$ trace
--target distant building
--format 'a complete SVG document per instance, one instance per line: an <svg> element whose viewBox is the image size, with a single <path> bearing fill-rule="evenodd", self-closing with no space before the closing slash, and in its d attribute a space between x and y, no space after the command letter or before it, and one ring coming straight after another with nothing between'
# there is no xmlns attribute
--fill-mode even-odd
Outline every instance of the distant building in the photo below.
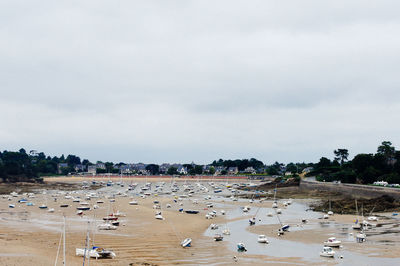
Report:
<svg viewBox="0 0 400 266"><path fill-rule="evenodd" d="M62 168L68 168L68 164L66 163L58 163L58 173L61 174L62 172Z"/></svg>
<svg viewBox="0 0 400 266"><path fill-rule="evenodd" d="M85 172L86 170L86 166L82 164L77 164L76 166L75 164L74 170L77 172Z"/></svg>
<svg viewBox="0 0 400 266"><path fill-rule="evenodd" d="M215 167L215 175L220 175L222 172L226 170L226 167L222 166L219 166Z"/></svg>
<svg viewBox="0 0 400 266"><path fill-rule="evenodd" d="M256 174L256 170L252 167L246 167L248 168L244 169L244 173Z"/></svg>
<svg viewBox="0 0 400 266"><path fill-rule="evenodd" d="M229 167L227 172L229 173L227 174L233 175L237 174L239 171L238 172L238 167Z"/></svg>
<svg viewBox="0 0 400 266"><path fill-rule="evenodd" d="M186 175L188 173L187 168L183 166L179 166L179 168L177 168L177 172L180 174Z"/></svg>
<svg viewBox="0 0 400 266"><path fill-rule="evenodd" d="M96 169L97 169L96 165L89 165L87 171L89 174L95 175L96 173Z"/></svg>

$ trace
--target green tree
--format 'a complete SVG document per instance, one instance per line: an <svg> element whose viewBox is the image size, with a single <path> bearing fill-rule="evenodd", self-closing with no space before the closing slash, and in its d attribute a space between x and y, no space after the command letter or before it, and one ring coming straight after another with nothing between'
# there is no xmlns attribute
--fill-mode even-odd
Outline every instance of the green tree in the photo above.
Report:
<svg viewBox="0 0 400 266"><path fill-rule="evenodd" d="M344 162L347 161L349 154L347 149L338 149L334 151L335 156L335 160L340 161L340 165L343 165Z"/></svg>
<svg viewBox="0 0 400 266"><path fill-rule="evenodd" d="M390 141L383 141L379 147L378 146L377 153L382 155L385 157L386 161L387 162L389 162L391 158L392 159L393 159L395 155L395 149Z"/></svg>
<svg viewBox="0 0 400 266"><path fill-rule="evenodd" d="M167 171L167 174L170 175L174 175L178 174L177 169L178 168L173 167L169 167Z"/></svg>

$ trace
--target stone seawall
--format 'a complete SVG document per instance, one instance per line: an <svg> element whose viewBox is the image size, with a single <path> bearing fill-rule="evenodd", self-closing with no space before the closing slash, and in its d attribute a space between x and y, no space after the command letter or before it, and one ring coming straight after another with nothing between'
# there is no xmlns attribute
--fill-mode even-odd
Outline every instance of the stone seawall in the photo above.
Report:
<svg viewBox="0 0 400 266"><path fill-rule="evenodd" d="M300 189L315 189L341 193L355 197L372 198L381 196L385 194L394 197L392 198L400 199L400 188L381 187L365 185L352 184L323 182L301 180L300 185Z"/></svg>

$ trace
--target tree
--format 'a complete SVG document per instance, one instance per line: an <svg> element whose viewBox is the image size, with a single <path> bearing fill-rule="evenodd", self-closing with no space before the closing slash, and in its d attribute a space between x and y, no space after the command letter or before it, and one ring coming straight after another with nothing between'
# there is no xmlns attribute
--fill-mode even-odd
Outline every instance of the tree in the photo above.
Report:
<svg viewBox="0 0 400 266"><path fill-rule="evenodd" d="M178 174L177 169L178 168L173 167L169 167L167 171L167 174L170 175L174 175Z"/></svg>
<svg viewBox="0 0 400 266"><path fill-rule="evenodd" d="M216 171L214 167L212 165L209 170L210 175L214 175Z"/></svg>
<svg viewBox="0 0 400 266"><path fill-rule="evenodd" d="M158 175L159 173L159 165L155 164L150 164L146 166L146 170L150 172L151 175Z"/></svg>
<svg viewBox="0 0 400 266"><path fill-rule="evenodd" d="M395 149L390 141L383 141L379 147L378 146L377 153L382 155L385 157L386 161L386 163L389 163L395 156Z"/></svg>
<svg viewBox="0 0 400 266"><path fill-rule="evenodd" d="M347 149L338 149L334 151L335 156L335 160L340 161L340 165L343 165L344 161L347 161L349 154Z"/></svg>

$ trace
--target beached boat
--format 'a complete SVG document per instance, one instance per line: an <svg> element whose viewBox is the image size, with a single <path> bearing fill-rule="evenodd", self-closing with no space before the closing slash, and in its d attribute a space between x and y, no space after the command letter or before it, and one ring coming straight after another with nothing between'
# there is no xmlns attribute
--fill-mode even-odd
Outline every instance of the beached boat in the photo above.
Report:
<svg viewBox="0 0 400 266"><path fill-rule="evenodd" d="M117 228L117 226L115 225L110 224L112 223L102 223L104 224L100 224L96 227L100 230L116 230Z"/></svg>
<svg viewBox="0 0 400 266"><path fill-rule="evenodd" d="M92 249L80 248L76 248L76 256L79 256L89 258L87 257L99 259L104 258L115 258L116 256L116 255L113 251L104 249L99 247L92 247Z"/></svg>
<svg viewBox="0 0 400 266"><path fill-rule="evenodd" d="M259 244L260 243L268 243L267 237L264 235L259 235L257 240Z"/></svg>
<svg viewBox="0 0 400 266"><path fill-rule="evenodd" d="M90 207L86 206L80 206L75 209L79 210L84 211L90 210Z"/></svg>
<svg viewBox="0 0 400 266"><path fill-rule="evenodd" d="M247 250L244 244L242 243L238 243L237 246L238 251L241 252L247 251Z"/></svg>
<svg viewBox="0 0 400 266"><path fill-rule="evenodd" d="M218 229L219 226L216 224L211 224L210 227L211 230L215 230Z"/></svg>
<svg viewBox="0 0 400 266"><path fill-rule="evenodd" d="M11 208L15 208L15 205L13 204L9 204L8 207Z"/></svg>
<svg viewBox="0 0 400 266"><path fill-rule="evenodd" d="M223 236L221 234L217 234L214 236L214 240L217 241L222 241L223 240Z"/></svg>
<svg viewBox="0 0 400 266"><path fill-rule="evenodd" d="M163 215L162 217L161 212L155 214L155 219L162 220L164 220Z"/></svg>
<svg viewBox="0 0 400 266"><path fill-rule="evenodd" d="M254 217L250 219L249 220L249 224L250 226L255 225L256 221L255 217Z"/></svg>
<svg viewBox="0 0 400 266"><path fill-rule="evenodd" d="M130 200L129 205L138 205L138 202L134 200L132 201L131 202Z"/></svg>
<svg viewBox="0 0 400 266"><path fill-rule="evenodd" d="M47 205L43 204L39 206L39 209L47 209L48 208Z"/></svg>
<svg viewBox="0 0 400 266"><path fill-rule="evenodd" d="M200 212L197 210L186 210L185 212L188 214L197 214Z"/></svg>
<svg viewBox="0 0 400 266"><path fill-rule="evenodd" d="M356 242L361 243L366 241L366 235L363 231L359 233L356 235Z"/></svg>
<svg viewBox="0 0 400 266"><path fill-rule="evenodd" d="M323 247L323 249L320 253L320 256L325 257L334 257L335 253L331 247Z"/></svg>
<svg viewBox="0 0 400 266"><path fill-rule="evenodd" d="M181 242L181 246L184 247L190 247L191 245L192 240L191 238L187 238L185 239Z"/></svg>
<svg viewBox="0 0 400 266"><path fill-rule="evenodd" d="M61 208L65 208L69 206L68 204L61 204L60 206Z"/></svg>
<svg viewBox="0 0 400 266"><path fill-rule="evenodd" d="M230 235L230 230L227 228L225 228L222 232L222 234L226 235Z"/></svg>
<svg viewBox="0 0 400 266"><path fill-rule="evenodd" d="M341 243L341 241L336 239L335 237L331 237L329 238L328 239L328 240L324 242L324 245L328 247L340 247Z"/></svg>

